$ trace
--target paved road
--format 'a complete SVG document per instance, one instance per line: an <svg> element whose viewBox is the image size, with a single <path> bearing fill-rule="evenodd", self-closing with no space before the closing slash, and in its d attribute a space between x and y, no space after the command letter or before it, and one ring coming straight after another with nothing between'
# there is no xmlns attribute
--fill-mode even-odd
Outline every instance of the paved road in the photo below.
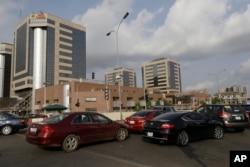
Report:
<svg viewBox="0 0 250 167"><path fill-rule="evenodd" d="M180 148L175 145L166 144L162 145L155 143L142 142L140 134L132 134L130 138L124 142L119 142L113 141L81 146L76 152L70 153L66 153L58 149L51 149L47 150L41 149L36 146L26 143L23 131L17 134L9 136L4 136L0 135L0 166L16 167L14 166L23 167L31 166L40 167L86 167L132 167L164 167L168 166L173 167L222 167L229 167L229 150L250 150L250 130L247 130L243 133L235 133L227 132L222 140L215 140L211 139L198 141L190 143L187 147Z"/></svg>

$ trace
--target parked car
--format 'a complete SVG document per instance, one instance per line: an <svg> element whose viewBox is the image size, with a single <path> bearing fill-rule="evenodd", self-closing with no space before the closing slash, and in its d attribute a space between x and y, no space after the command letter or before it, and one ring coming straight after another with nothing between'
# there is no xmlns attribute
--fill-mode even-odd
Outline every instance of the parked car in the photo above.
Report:
<svg viewBox="0 0 250 167"><path fill-rule="evenodd" d="M48 118L48 116L43 114L34 113L30 113L24 116L26 119L26 121L28 125L32 123L32 122L36 122L43 121L43 120Z"/></svg>
<svg viewBox="0 0 250 167"><path fill-rule="evenodd" d="M28 128L26 134L26 141L29 143L40 146L41 148L52 147L61 147L66 152L71 152L76 150L80 144L89 143L100 141L109 140L115 139L119 141L123 141L129 136L128 130L126 125L112 120L105 116L99 113L95 112L66 112L68 113L63 113L50 117L42 122L32 123Z"/></svg>
<svg viewBox="0 0 250 167"><path fill-rule="evenodd" d="M27 128L26 119L20 116L7 112L3 112L5 111L1 112L0 113L0 133L4 135L9 135L17 132L21 129Z"/></svg>
<svg viewBox="0 0 250 167"><path fill-rule="evenodd" d="M34 113L30 113L24 116L27 120L28 122L29 119L36 118L41 118L45 119L49 117L48 116L43 114Z"/></svg>
<svg viewBox="0 0 250 167"><path fill-rule="evenodd" d="M157 105L156 106L152 106L151 109L156 110L158 110L166 112L176 112L175 108L172 106L171 106Z"/></svg>
<svg viewBox="0 0 250 167"><path fill-rule="evenodd" d="M162 142L173 142L180 146L186 146L191 141L199 139L210 138L221 139L224 133L222 123L218 121L210 119L199 113L186 111L184 112L179 112L165 113L160 115L156 117L151 120L146 121L143 131L143 137L142 135L143 140L150 139Z"/></svg>
<svg viewBox="0 0 250 167"><path fill-rule="evenodd" d="M241 105L245 110L249 115L250 113L250 104L241 104Z"/></svg>
<svg viewBox="0 0 250 167"><path fill-rule="evenodd" d="M194 112L200 113L205 115L211 118L219 121L222 122L225 129L233 129L238 132L242 132L247 128L249 127L249 116L248 112L245 112L245 109L241 107L243 106L238 105L220 104L214 104L210 105L205 105L201 106L194 110Z"/></svg>
<svg viewBox="0 0 250 167"><path fill-rule="evenodd" d="M158 110L142 110L144 111L139 111L126 118L125 119L124 123L128 125L128 129L131 131L137 132L141 132L143 128L144 124L146 120L149 120L165 112Z"/></svg>

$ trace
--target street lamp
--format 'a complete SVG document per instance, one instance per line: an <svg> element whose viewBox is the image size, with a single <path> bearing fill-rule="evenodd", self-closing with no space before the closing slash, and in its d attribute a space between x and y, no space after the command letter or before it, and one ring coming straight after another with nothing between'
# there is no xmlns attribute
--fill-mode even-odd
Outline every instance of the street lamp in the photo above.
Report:
<svg viewBox="0 0 250 167"><path fill-rule="evenodd" d="M3 93L4 87L4 68L0 67L1 72L0 73L0 80L3 82L0 82L0 98L4 96L3 94L5 93Z"/></svg>
<svg viewBox="0 0 250 167"><path fill-rule="evenodd" d="M210 73L207 75L212 75L216 77L217 86L218 92L219 103L221 103L220 96L219 97L220 93L219 88L220 90L219 81L219 76L221 73L226 71L226 69L224 69L215 74L214 73Z"/></svg>
<svg viewBox="0 0 250 167"><path fill-rule="evenodd" d="M116 31L113 31L113 30L107 33L106 35L108 36L113 32L117 33L116 34L116 45L117 59L117 63L118 67L120 66L119 57L119 47L118 38L118 34L120 26L124 19L126 19L129 14L127 11L126 13L123 17L118 26ZM117 74L116 79L119 79L118 85L119 89L118 87L119 97L119 104L120 114L120 118L122 121L122 116L121 101L121 97L120 82L121 77L122 76L118 75Z"/></svg>
<svg viewBox="0 0 250 167"><path fill-rule="evenodd" d="M44 108L46 107L46 89L47 83L45 83L47 82L43 83L44 87ZM45 113L46 115L46 109L44 109L44 115Z"/></svg>

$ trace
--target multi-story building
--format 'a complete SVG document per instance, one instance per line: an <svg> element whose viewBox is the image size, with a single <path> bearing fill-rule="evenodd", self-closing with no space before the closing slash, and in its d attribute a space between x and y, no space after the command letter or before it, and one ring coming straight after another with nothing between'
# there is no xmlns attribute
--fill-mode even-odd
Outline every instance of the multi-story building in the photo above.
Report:
<svg viewBox="0 0 250 167"><path fill-rule="evenodd" d="M49 85L59 84L65 82L77 80L80 78L86 79L86 31L85 27L52 15L43 12L35 14L30 14L17 25L15 29L14 45L15 47L13 62L12 90L12 94L20 97L24 97L28 94L36 89ZM32 99L34 105L34 98L33 100Z"/></svg>
<svg viewBox="0 0 250 167"><path fill-rule="evenodd" d="M219 91L219 99L223 100L221 102L229 104L240 104L244 103L249 100L248 94L247 92L247 88L246 86L238 85L234 85L228 88L221 88ZM216 95L218 98L218 93Z"/></svg>
<svg viewBox="0 0 250 167"><path fill-rule="evenodd" d="M36 90L36 98L35 100L36 106L40 106L36 110L36 112L43 112L44 101L48 105L56 103L60 104L68 108L69 111L92 111L107 112L119 111L120 103L122 111L135 110L137 106L145 107L144 97L144 89L140 88L124 86L120 86L120 93L119 92L118 85L110 85L101 83L81 82L77 82L73 81L75 82L70 82L41 88ZM152 105L155 105L156 101L160 100L163 104L164 98L163 94L151 92L148 98L152 101ZM108 93L106 96L106 88ZM119 100L119 93L121 94L120 98ZM105 97L108 96L108 98Z"/></svg>
<svg viewBox="0 0 250 167"><path fill-rule="evenodd" d="M156 88L160 89L160 92L165 93L172 93L181 92L181 82L180 65L178 61L168 58L160 58L143 64L141 68L142 68L142 79L143 87L146 88Z"/></svg>
<svg viewBox="0 0 250 167"><path fill-rule="evenodd" d="M1 43L0 46L0 98L5 97L10 97L10 93L11 77L11 71L12 73L11 66L11 62L13 54L13 45L11 44L5 43Z"/></svg>
<svg viewBox="0 0 250 167"><path fill-rule="evenodd" d="M136 74L134 70L132 69L121 67L117 68L116 68L112 71L106 73L105 76L105 83L110 84L108 85L113 85L120 84L122 86L136 87Z"/></svg>

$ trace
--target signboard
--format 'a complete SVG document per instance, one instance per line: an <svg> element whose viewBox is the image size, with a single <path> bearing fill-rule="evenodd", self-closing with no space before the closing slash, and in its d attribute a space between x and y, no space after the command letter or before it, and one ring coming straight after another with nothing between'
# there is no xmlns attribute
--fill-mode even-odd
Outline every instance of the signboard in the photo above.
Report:
<svg viewBox="0 0 250 167"><path fill-rule="evenodd" d="M85 100L87 102L96 102L96 100L97 102L96 97L86 97Z"/></svg>

